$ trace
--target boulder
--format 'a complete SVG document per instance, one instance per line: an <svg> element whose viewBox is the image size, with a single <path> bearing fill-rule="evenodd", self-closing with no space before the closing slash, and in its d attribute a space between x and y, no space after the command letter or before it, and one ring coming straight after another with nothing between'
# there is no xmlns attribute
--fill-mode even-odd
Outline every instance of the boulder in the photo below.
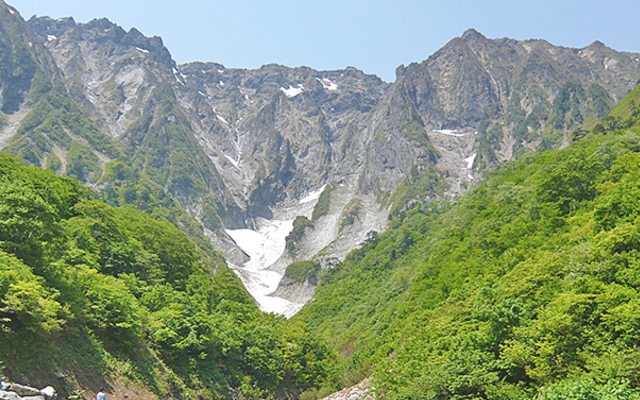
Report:
<svg viewBox="0 0 640 400"><path fill-rule="evenodd" d="M0 390L0 400L21 400L21 398L14 392L9 392L2 390Z"/></svg>
<svg viewBox="0 0 640 400"><path fill-rule="evenodd" d="M49 386L41 390L34 388L13 383L6 383L1 381L0 400L51 400L57 398L57 393L53 387Z"/></svg>
<svg viewBox="0 0 640 400"><path fill-rule="evenodd" d="M3 383L2 388L5 391L9 392L13 392L22 397L29 396L37 396L42 395L41 390L30 387L13 383Z"/></svg>

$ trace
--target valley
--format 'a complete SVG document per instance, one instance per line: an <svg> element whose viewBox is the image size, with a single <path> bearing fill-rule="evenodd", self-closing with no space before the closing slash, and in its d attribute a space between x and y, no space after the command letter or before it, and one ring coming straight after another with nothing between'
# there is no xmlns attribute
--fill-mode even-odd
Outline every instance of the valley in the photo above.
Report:
<svg viewBox="0 0 640 400"><path fill-rule="evenodd" d="M42 387L54 384L66 398L84 387L93 394L101 387L146 398L285 399L317 400L332 393L364 399L640 399L638 332L638 154L640 150L640 54L617 51L598 41L577 50L540 40L490 39L471 28L422 61L399 66L391 83L353 67L329 71L269 64L256 69L228 68L212 61L177 64L162 40L102 18L79 24L72 18L33 17L25 21L16 9L0 0L0 344L0 373Z"/></svg>

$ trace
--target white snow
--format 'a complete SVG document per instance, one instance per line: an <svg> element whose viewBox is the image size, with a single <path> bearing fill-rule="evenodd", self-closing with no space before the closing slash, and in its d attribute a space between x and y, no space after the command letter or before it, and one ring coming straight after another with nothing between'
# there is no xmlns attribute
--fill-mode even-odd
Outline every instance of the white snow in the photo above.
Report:
<svg viewBox="0 0 640 400"><path fill-rule="evenodd" d="M50 41L48 42L52 41L57 40L57 37L54 35L47 35L47 41Z"/></svg>
<svg viewBox="0 0 640 400"><path fill-rule="evenodd" d="M459 133L455 130L445 129L441 130L435 130L434 132L447 135L461 137L465 135L460 133Z"/></svg>
<svg viewBox="0 0 640 400"><path fill-rule="evenodd" d="M222 80L219 82L220 86L224 86L224 82Z"/></svg>
<svg viewBox="0 0 640 400"><path fill-rule="evenodd" d="M228 122L221 116L216 114L217 119L226 124L228 124Z"/></svg>
<svg viewBox="0 0 640 400"><path fill-rule="evenodd" d="M325 189L326 185L323 185L322 187L315 191L310 192L310 193L299 201L299 204L305 204L319 199L320 196L324 189Z"/></svg>
<svg viewBox="0 0 640 400"><path fill-rule="evenodd" d="M282 277L279 273L266 269L271 265L284 253L286 242L286 238L293 228L293 220L269 220L256 218L257 230L244 229L230 230L225 230L236 243L251 259L242 266L234 266L234 270L263 311L279 313L289 317L296 313L302 305L297 304L281 298L270 296L276 289Z"/></svg>
<svg viewBox="0 0 640 400"><path fill-rule="evenodd" d="M292 98L297 96L303 92L304 91L304 87L302 84L298 84L295 88L290 85L286 90L284 87L280 87L280 89L288 98Z"/></svg>
<svg viewBox="0 0 640 400"><path fill-rule="evenodd" d="M50 398L56 397L56 392L54 388L50 386L48 386L46 387L40 391L41 393Z"/></svg>
<svg viewBox="0 0 640 400"><path fill-rule="evenodd" d="M180 80L178 76L179 72L177 69L173 68L172 67L172 71L174 75L175 80L182 85L184 85L184 83Z"/></svg>
<svg viewBox="0 0 640 400"><path fill-rule="evenodd" d="M149 53L149 51L148 50L137 47L135 47L137 50L143 53Z"/></svg>
<svg viewBox="0 0 640 400"><path fill-rule="evenodd" d="M475 153L470 156L464 159L464 160L467 164L467 168L470 169L472 169L477 153Z"/></svg>
<svg viewBox="0 0 640 400"><path fill-rule="evenodd" d="M316 78L323 86L323 88L328 90L330 91L334 91L338 90L338 85L334 82L327 78L322 77L324 78Z"/></svg>
<svg viewBox="0 0 640 400"><path fill-rule="evenodd" d="M8 9L11 14L15 14L14 10L10 8L8 8Z"/></svg>
<svg viewBox="0 0 640 400"><path fill-rule="evenodd" d="M469 172L468 177L471 181L472 180L474 179L473 175L470 173Z"/></svg>
<svg viewBox="0 0 640 400"><path fill-rule="evenodd" d="M199 94L204 97L207 97L207 94L201 91L198 91Z"/></svg>
<svg viewBox="0 0 640 400"><path fill-rule="evenodd" d="M218 73L224 73L224 70L222 69L217 69Z"/></svg>
<svg viewBox="0 0 640 400"><path fill-rule="evenodd" d="M234 159L228 155L225 154L225 156L235 167L239 169L239 165L238 161Z"/></svg>

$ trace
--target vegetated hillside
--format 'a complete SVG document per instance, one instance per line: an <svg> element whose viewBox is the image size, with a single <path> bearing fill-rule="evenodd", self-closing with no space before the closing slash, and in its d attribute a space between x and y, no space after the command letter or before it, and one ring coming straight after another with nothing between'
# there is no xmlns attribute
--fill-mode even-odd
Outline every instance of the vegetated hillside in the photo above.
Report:
<svg viewBox="0 0 640 400"><path fill-rule="evenodd" d="M526 156L489 175L488 180L451 204L438 202L409 210L399 224L381 236L372 236L367 243L335 268L324 273L315 296L294 319L308 322L344 355L344 368L355 378L373 375L373 385L381 398L392 399L528 399L639 399L640 389L640 324L638 319L640 299L640 131L636 101L640 88L636 88L613 113L590 131L578 131L569 147Z"/></svg>
<svg viewBox="0 0 640 400"><path fill-rule="evenodd" d="M96 195L72 179L55 176L52 172L25 166L11 156L0 154L0 348L0 367L9 379L37 386L54 385L63 396L75 390L94 392L105 386L109 392L136 398L289 398L308 388L321 386L329 374L333 356L326 346L300 324L260 312L238 279L227 267L218 253L207 253L204 258L191 241L169 222L154 219L132 208L115 208L92 198ZM65 374L65 380L56 379L56 374Z"/></svg>

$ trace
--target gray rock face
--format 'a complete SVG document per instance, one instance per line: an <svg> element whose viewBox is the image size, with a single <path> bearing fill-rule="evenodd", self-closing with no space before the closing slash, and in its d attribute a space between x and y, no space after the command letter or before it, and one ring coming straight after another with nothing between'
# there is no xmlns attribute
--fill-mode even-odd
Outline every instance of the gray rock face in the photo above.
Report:
<svg viewBox="0 0 640 400"><path fill-rule="evenodd" d="M272 218L272 206L289 200L301 198L306 193L332 181L357 181L356 174L361 158L366 155L363 148L357 148L363 141L360 132L366 121L365 116L383 97L389 86L377 78L353 69L340 71L320 72L305 67L293 69L275 65L266 66L255 71L226 69L218 64L191 63L179 67L179 74L185 78L185 89L180 92L181 100L200 116L197 135L220 171L236 190L236 196L242 197L253 216Z"/></svg>
<svg viewBox="0 0 640 400"><path fill-rule="evenodd" d="M375 398L371 391L370 382L368 378L357 385L349 388L344 389L341 391L333 394L322 399L323 400L374 400Z"/></svg>
<svg viewBox="0 0 640 400"><path fill-rule="evenodd" d="M52 85L63 87L83 115L107 135L102 140L118 150L109 153L60 122L67 135L59 141L48 132L24 127L20 144L34 165L47 166L51 157L60 160L59 173L68 173L70 143L80 143L95 159L97 177L114 161L126 163L159 185L195 217L233 264L245 264L247 257L226 233L227 229L255 228L256 218L289 220L304 214L311 222L295 238L295 243L269 269L282 274L290 262L314 259L327 268L344 258L347 253L367 239L369 231L384 231L389 215L399 214L416 202L424 202L445 194L458 195L480 180L484 172L525 153L565 145L577 127L600 119L640 79L640 56L615 51L597 42L581 50L558 47L541 40L487 39L473 29L456 38L426 60L397 68L397 80L391 84L351 67L333 72L268 64L256 70L227 69L222 64L195 62L177 66L159 37L147 38L134 28L128 32L104 18L79 25L72 19L33 18L25 24L11 8L0 4L0 23L20 27L20 40L0 41L0 79L3 101L0 147L10 144L36 100L29 90L39 67ZM300 200L330 184L334 189L316 218ZM300 302L309 297L314 287L289 285L278 292ZM29 53L25 66L17 66L10 54ZM30 153L25 150L45 140L49 146ZM108 189L108 181L96 189Z"/></svg>
<svg viewBox="0 0 640 400"><path fill-rule="evenodd" d="M123 135L130 124L136 121L146 109L146 103L153 97L158 85L172 78L171 69L176 65L159 37L147 38L134 28L127 32L120 27L105 19L94 20L86 24L76 24L72 18L56 20L47 17L33 18L29 21L29 26L44 39L44 44L54 57L57 65L63 72L66 85L83 105L85 109L112 137L117 138Z"/></svg>
<svg viewBox="0 0 640 400"><path fill-rule="evenodd" d="M56 398L57 394L54 388L49 386L41 390L27 386L13 383L8 383L2 382L2 386L0 392L0 399L5 400L52 400Z"/></svg>
<svg viewBox="0 0 640 400"><path fill-rule="evenodd" d="M597 42L583 49L573 49L554 46L543 40L518 41L510 39L491 40L470 29L462 37L454 39L425 61L399 68L396 84L407 87L414 106L427 126L433 129L478 131L474 146L477 150L476 171L493 168L502 162L527 152L561 146L569 140L567 133L585 124L589 125L600 118L638 82L640 62L637 54L619 53Z"/></svg>

